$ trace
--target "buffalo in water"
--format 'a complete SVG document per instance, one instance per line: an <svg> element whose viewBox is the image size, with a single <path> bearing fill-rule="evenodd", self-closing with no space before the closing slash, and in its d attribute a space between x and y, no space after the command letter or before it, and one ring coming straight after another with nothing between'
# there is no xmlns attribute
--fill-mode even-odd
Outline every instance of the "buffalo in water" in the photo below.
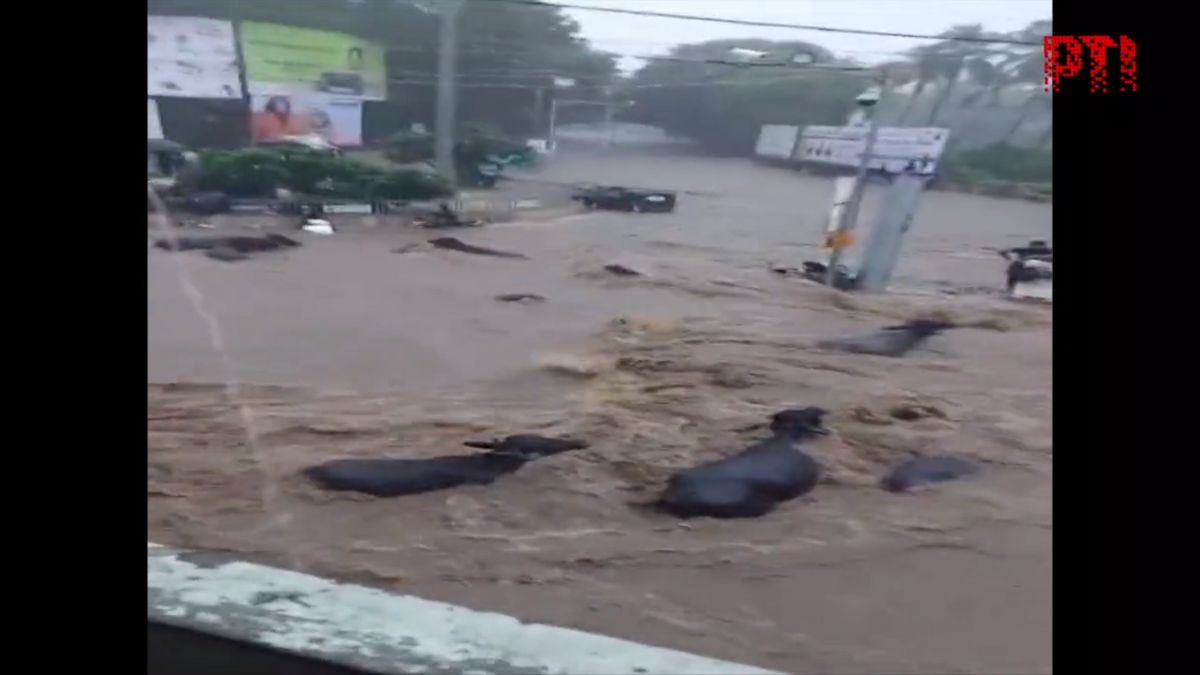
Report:
<svg viewBox="0 0 1200 675"><path fill-rule="evenodd" d="M760 516L774 510L779 503L804 495L815 487L821 475L820 465L799 447L803 441L829 432L821 425L825 410L811 407L781 411L771 417L772 437L754 444L732 456L679 472L670 478L665 493L649 507L680 517L746 518Z"/></svg>
<svg viewBox="0 0 1200 675"><path fill-rule="evenodd" d="M462 485L489 485L501 476L516 472L528 462L573 450L587 448L588 444L582 441L522 434L491 441L467 441L464 446L489 450L484 453L469 454L417 459L347 459L335 460L307 468L302 473L323 488L332 491L352 491L379 497L396 497L452 488Z"/></svg>

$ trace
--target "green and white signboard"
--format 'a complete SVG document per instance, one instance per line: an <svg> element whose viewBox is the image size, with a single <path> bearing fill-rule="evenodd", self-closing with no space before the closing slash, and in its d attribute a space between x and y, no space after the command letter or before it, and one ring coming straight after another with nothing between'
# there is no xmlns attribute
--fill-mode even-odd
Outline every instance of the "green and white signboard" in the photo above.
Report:
<svg viewBox="0 0 1200 675"><path fill-rule="evenodd" d="M360 100L382 100L386 99L387 83L384 47L348 34L260 22L242 22L241 27L241 45L248 90L252 95L273 95L292 96L315 93Z"/></svg>

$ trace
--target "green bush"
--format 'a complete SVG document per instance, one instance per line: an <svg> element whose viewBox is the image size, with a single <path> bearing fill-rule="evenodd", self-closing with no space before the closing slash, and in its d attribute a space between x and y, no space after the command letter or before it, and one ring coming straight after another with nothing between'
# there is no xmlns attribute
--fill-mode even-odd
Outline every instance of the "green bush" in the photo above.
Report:
<svg viewBox="0 0 1200 675"><path fill-rule="evenodd" d="M201 155L199 169L192 180L199 190L220 191L235 198L272 197L278 187L305 195L364 200L423 200L449 196L453 193L444 180L437 176L410 170L388 170L343 157L303 148L252 148L232 151L209 151Z"/></svg>
<svg viewBox="0 0 1200 675"><path fill-rule="evenodd" d="M471 129L460 133L459 140L455 143L454 157L460 173L473 171L475 165L485 161L487 157L508 158L524 157L528 150L523 142L492 133L482 132L476 129ZM432 160L435 154L434 137L428 133L407 131L402 131L389 137L385 154L389 160L399 163L407 163Z"/></svg>
<svg viewBox="0 0 1200 675"><path fill-rule="evenodd" d="M1052 151L1046 148L1024 148L1001 143L990 146L958 152L947 158L944 169L946 178L954 181L972 184L990 181L1003 181L1027 183L1047 183L1052 181Z"/></svg>
<svg viewBox="0 0 1200 675"><path fill-rule="evenodd" d="M390 160L404 164L432 159L434 155L434 140L432 135L423 132L401 131L389 137L385 154Z"/></svg>

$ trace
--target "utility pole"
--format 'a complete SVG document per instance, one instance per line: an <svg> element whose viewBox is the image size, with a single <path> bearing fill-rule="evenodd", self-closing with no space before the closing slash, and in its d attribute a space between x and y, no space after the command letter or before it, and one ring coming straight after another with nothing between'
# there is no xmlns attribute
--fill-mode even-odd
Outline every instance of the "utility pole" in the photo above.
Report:
<svg viewBox="0 0 1200 675"><path fill-rule="evenodd" d="M542 133L542 123L545 104L545 88L540 86L534 90L534 106L532 118L532 134L535 138Z"/></svg>
<svg viewBox="0 0 1200 675"><path fill-rule="evenodd" d="M604 123L605 145L609 147L613 146L615 138L614 122L615 106L613 98L613 92L611 87L604 87L605 100L604 111Z"/></svg>
<svg viewBox="0 0 1200 675"><path fill-rule="evenodd" d="M609 147L613 146L615 138L615 131L613 123L615 110L613 101L611 99L604 105L604 121L605 143Z"/></svg>
<svg viewBox="0 0 1200 675"><path fill-rule="evenodd" d="M548 139L548 146L551 151L554 151L556 143L556 135L557 113L558 105L559 101L556 93L554 97L551 101L549 116Z"/></svg>
<svg viewBox="0 0 1200 675"><path fill-rule="evenodd" d="M849 245L849 238L856 224L862 198L864 194L869 161L873 154L878 128L873 113L881 95L881 87L870 89L859 96L856 101L863 113L863 121L867 126L864 148L858 164L855 183L837 230L832 237L832 251L826 272L825 284L832 287L836 276L836 267L839 263L844 249Z"/></svg>
<svg viewBox="0 0 1200 675"><path fill-rule="evenodd" d="M455 186L457 181L453 155L455 140L454 136L456 115L455 105L457 39L457 18L462 6L463 0L440 0L441 25L439 43L435 151L438 172Z"/></svg>

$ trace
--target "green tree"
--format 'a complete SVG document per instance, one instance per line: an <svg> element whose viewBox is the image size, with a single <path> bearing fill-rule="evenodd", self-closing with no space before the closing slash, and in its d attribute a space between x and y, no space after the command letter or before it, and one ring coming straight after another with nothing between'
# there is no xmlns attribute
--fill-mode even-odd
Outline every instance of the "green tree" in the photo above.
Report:
<svg viewBox="0 0 1200 675"><path fill-rule="evenodd" d="M1044 75L1042 49L1035 47L1013 50L1005 63L1010 83L1035 84L1042 82ZM1020 112L1005 137L1006 142L1010 143L1021 128L1030 114L1039 106L1052 113L1050 106L1050 96L1038 88L1034 88L1023 103ZM1052 23L1049 19L1034 22L1013 36L1025 41L1036 42L1046 35L1052 34ZM1052 121L1038 142L1038 146L1044 146L1049 142L1052 126Z"/></svg>
<svg viewBox="0 0 1200 675"><path fill-rule="evenodd" d="M934 73L936 78L942 82L927 121L930 126L936 124L940 114L963 78L964 72L994 80L1000 76L993 67L992 59L1003 58L1003 52L990 43L947 39L936 43L919 47L913 50L917 63L926 62L925 70ZM986 38L1003 36L985 31L981 24L955 26L941 35L947 38Z"/></svg>
<svg viewBox="0 0 1200 675"><path fill-rule="evenodd" d="M677 46L663 60L653 60L636 72L623 90L635 103L622 118L660 127L676 135L692 138L713 151L742 155L752 150L762 124L842 124L871 73L821 70L795 64L794 56L805 55L817 67L839 65L829 51L813 43L739 39L714 41ZM738 64L731 48L749 49L767 53L759 62L773 65Z"/></svg>
<svg viewBox="0 0 1200 675"><path fill-rule="evenodd" d="M943 72L940 60L928 54L915 54L914 62L916 73L916 84L912 93L906 102L905 106L899 118L899 123L903 125L908 119L915 104L920 98L929 84L936 82Z"/></svg>
<svg viewBox="0 0 1200 675"><path fill-rule="evenodd" d="M1001 95L1005 89L1018 85L1036 84L1043 79L1043 56L1040 44L1041 37L1051 33L1052 28L1050 20L1042 20L1005 36L1034 44L1026 45L997 45L991 57L974 59L967 64L968 75L972 81L984 89L964 99L964 108L983 100L986 95L990 106L999 107Z"/></svg>

